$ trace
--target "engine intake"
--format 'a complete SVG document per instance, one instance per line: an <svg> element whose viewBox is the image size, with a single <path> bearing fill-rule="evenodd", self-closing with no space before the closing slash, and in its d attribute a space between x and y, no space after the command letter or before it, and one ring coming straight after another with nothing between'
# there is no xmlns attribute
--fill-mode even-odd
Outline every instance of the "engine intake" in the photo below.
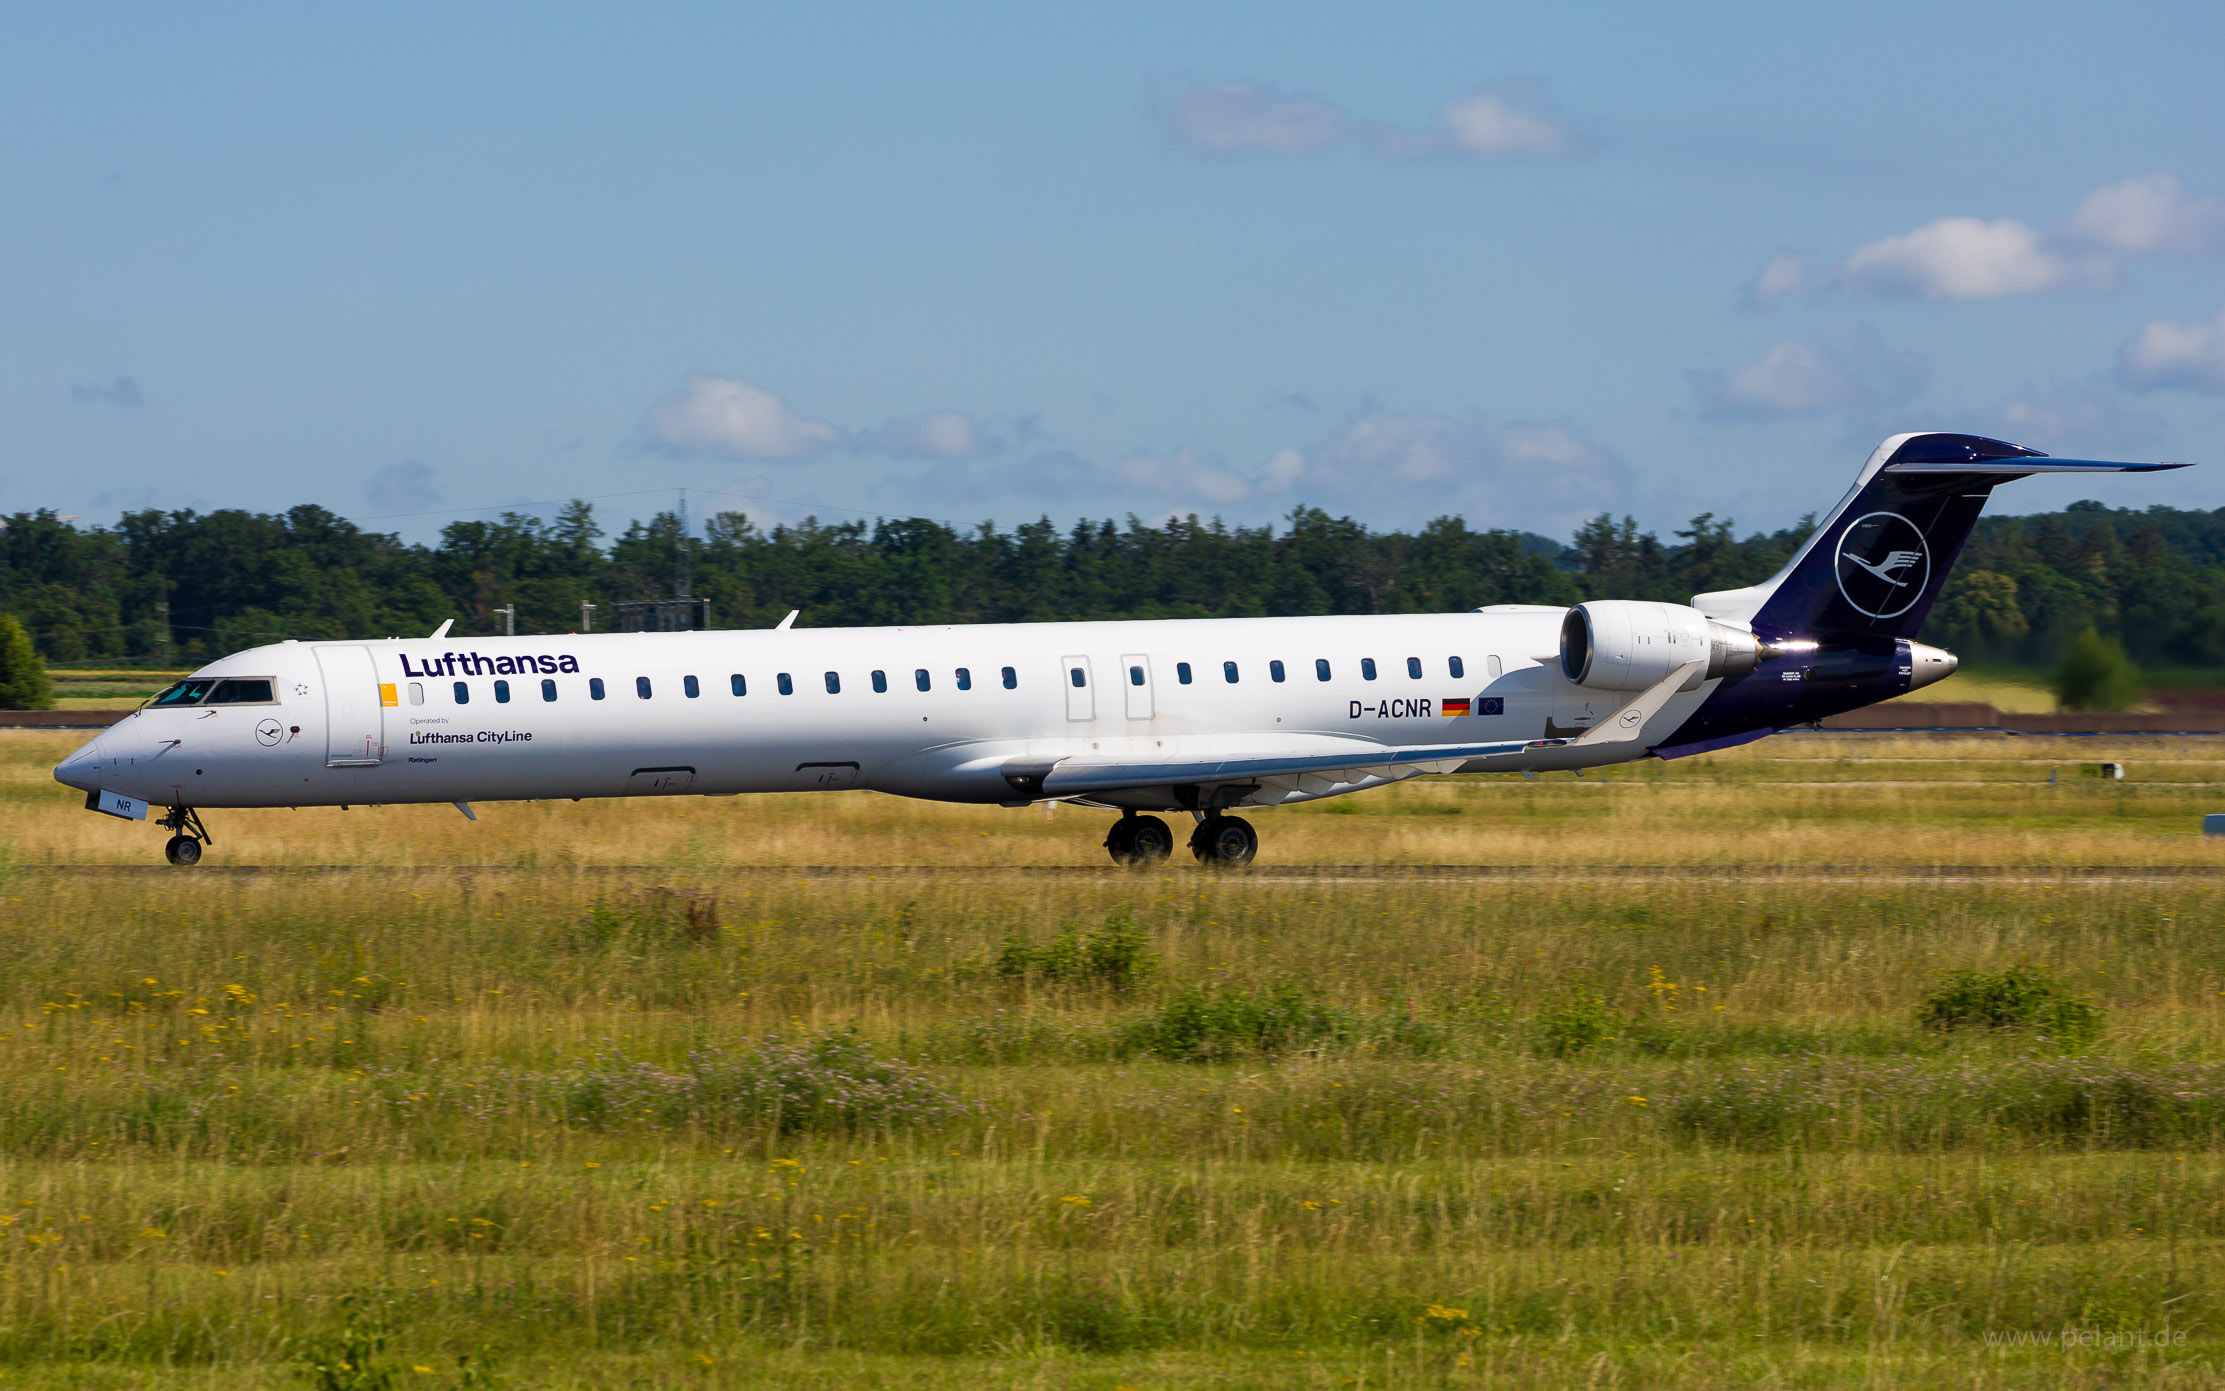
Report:
<svg viewBox="0 0 2225 1391"><path fill-rule="evenodd" d="M1752 633L1723 624L1688 606L1644 601L1591 601L1568 609L1561 631L1560 660L1563 674L1575 684L1592 689L1629 692L1647 690L1687 663L1705 658L1707 665L1694 682L1751 672L1769 652Z"/></svg>

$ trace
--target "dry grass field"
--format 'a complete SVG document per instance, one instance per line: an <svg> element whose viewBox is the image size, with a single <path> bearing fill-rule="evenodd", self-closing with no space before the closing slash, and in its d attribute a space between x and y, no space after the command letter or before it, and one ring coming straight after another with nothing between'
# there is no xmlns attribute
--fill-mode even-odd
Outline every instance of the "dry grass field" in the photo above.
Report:
<svg viewBox="0 0 2225 1391"><path fill-rule="evenodd" d="M1941 739L1793 734L1718 756L1591 775L1431 781L1258 817L1265 849L1248 872L1118 871L1103 861L1101 812L943 808L863 794L536 805L210 813L215 845L199 870L163 867L157 831L88 814L47 775L70 735L0 733L0 1387L882 1387L2211 1386L2225 1375L2225 844L2199 835L2200 814L2225 808L2225 740ZM2034 968L2099 1009L2099 1032L1920 1027L1917 1012L1950 971ZM2078 776L2099 759L2127 762L2123 783Z"/></svg>

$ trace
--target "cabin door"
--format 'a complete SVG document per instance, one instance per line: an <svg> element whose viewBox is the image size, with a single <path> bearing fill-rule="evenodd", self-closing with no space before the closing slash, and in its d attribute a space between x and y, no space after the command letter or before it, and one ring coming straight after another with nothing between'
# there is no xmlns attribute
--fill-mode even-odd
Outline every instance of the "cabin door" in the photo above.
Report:
<svg viewBox="0 0 2225 1391"><path fill-rule="evenodd" d="M1066 656L1061 660L1061 684L1065 691L1067 716L1070 721L1088 721L1094 719L1094 699L1090 661L1087 656Z"/></svg>
<svg viewBox="0 0 2225 1391"><path fill-rule="evenodd" d="M327 719L327 767L377 766L384 757L383 710L387 697L378 680L375 666L367 646L351 645L320 646L314 649L322 677Z"/></svg>
<svg viewBox="0 0 2225 1391"><path fill-rule="evenodd" d="M1126 718L1133 720L1149 720L1154 714L1150 660L1146 654L1130 654L1122 657L1120 671Z"/></svg>

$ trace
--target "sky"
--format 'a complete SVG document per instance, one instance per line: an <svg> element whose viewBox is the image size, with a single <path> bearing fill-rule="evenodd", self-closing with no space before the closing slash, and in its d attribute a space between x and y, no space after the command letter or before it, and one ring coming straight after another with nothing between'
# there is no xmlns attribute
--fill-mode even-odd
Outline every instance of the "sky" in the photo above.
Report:
<svg viewBox="0 0 2225 1391"><path fill-rule="evenodd" d="M45 507L108 525L124 510L323 505L374 529L430 541L447 522L593 497L606 528L674 504L772 522L926 515L959 525L1196 513L1256 526L1305 505L1400 529L1443 515L1561 536L1603 510L1666 532L1700 511L1766 530L1832 504L1878 440L1907 428L1991 433L2059 456L2206 461L2176 474L2016 483L1995 508L2225 503L2225 8L2213 4L1513 5L582 5L186 6L12 1L0 22L0 512Z"/></svg>

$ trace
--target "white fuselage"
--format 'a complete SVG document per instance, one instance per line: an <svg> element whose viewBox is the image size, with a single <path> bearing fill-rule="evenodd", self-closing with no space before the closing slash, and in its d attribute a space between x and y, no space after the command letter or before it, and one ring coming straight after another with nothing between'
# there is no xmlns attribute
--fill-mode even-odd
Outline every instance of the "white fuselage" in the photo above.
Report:
<svg viewBox="0 0 2225 1391"><path fill-rule="evenodd" d="M61 781L166 806L235 807L738 793L852 787L967 803L1026 800L1002 774L1010 760L1097 756L1171 757L1564 738L1614 712L1629 697L1575 687L1557 667L1561 608L1510 608L1444 615L1154 621L287 643L251 649L210 664L195 676L270 678L271 703L142 708L88 744L56 770ZM1677 727L1717 684L1707 681L1667 702L1634 742L1540 748L1488 762L1494 772L1588 766L1632 759ZM1231 805L1274 805L1371 787L1402 772L1347 781L1270 780ZM1090 799L1145 810L1179 805L1167 791L1140 789Z"/></svg>

